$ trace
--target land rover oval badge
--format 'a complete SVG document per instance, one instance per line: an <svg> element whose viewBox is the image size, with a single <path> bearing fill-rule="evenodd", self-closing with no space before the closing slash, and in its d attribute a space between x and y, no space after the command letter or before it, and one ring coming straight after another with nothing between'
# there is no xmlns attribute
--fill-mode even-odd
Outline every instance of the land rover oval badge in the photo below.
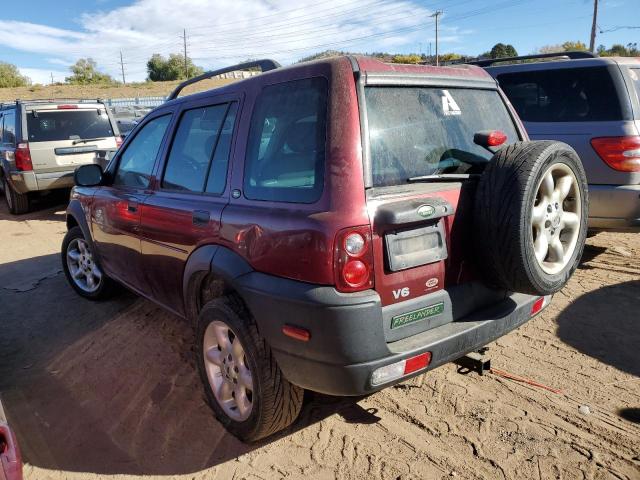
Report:
<svg viewBox="0 0 640 480"><path fill-rule="evenodd" d="M419 215L425 218L431 217L435 212L435 208L433 206L429 205L423 205L419 207L417 211L418 215Z"/></svg>

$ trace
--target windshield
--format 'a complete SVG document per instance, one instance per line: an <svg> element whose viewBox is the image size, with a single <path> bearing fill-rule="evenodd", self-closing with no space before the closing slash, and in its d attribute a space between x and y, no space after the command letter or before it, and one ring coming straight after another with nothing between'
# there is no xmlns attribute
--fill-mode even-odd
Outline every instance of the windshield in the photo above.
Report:
<svg viewBox="0 0 640 480"><path fill-rule="evenodd" d="M66 140L89 139L109 137L113 137L114 135L108 115L104 109L37 111L27 113L27 125L29 142L40 142Z"/></svg>
<svg viewBox="0 0 640 480"><path fill-rule="evenodd" d="M480 173L493 154L473 142L474 133L485 130L500 130L507 135L507 144L520 140L518 133L505 105L497 91L455 88L413 87L367 87L365 93L369 129L370 151L374 186L384 186L406 184L409 178L446 173Z"/></svg>

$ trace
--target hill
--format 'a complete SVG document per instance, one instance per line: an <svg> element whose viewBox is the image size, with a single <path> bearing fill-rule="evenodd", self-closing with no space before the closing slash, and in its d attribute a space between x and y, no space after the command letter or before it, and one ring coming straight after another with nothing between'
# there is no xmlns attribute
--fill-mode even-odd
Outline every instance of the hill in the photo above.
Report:
<svg viewBox="0 0 640 480"><path fill-rule="evenodd" d="M58 84L42 86L38 85L24 87L0 88L0 101L13 101L17 99L81 98L121 98L151 96L162 96L167 95L181 82L175 81L167 82L149 82L129 84L125 86L120 84L114 85L74 85ZM218 87L232 82L232 79L211 79L185 88L184 93L192 93Z"/></svg>

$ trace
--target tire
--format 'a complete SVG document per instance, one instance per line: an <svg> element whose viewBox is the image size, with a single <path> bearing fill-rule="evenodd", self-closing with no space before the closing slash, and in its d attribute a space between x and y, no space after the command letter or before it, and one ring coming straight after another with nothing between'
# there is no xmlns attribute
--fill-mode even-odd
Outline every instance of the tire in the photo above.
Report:
<svg viewBox="0 0 640 480"><path fill-rule="evenodd" d="M90 244L85 238L80 226L75 226L68 231L63 240L61 252L61 257L63 269L68 282L75 291L81 296L88 299L96 301L108 299L114 294L117 289L115 282L106 275L95 261ZM88 259L87 269L91 271L94 277L96 272L100 272L100 278L94 287L88 288L88 275L85 276L84 289L83 282L74 277L74 273L79 270L83 270L80 264L76 263L77 269L71 265L74 261L69 261L69 254L80 242L84 242L87 253L80 252L80 250L74 250L84 257L83 264ZM70 271L73 268L75 272Z"/></svg>
<svg viewBox="0 0 640 480"><path fill-rule="evenodd" d="M21 194L15 191L11 186L4 175L2 178L4 194L7 205L10 212L15 215L18 215L26 213L29 211L29 198L27 194Z"/></svg>
<svg viewBox="0 0 640 480"><path fill-rule="evenodd" d="M303 401L303 389L288 382L278 366L268 344L259 334L254 320L241 301L233 297L228 296L212 300L204 306L198 318L197 335L198 368L205 390L206 398L217 418L228 431L243 441L252 442L273 434L285 428L295 421L299 414ZM233 392L233 397L229 399L226 410L218 400L214 388L221 394L225 381ZM231 355L227 355L224 351L237 351L235 341L240 341L243 359L233 357L233 368L229 362L222 365L221 361L226 362ZM230 346L228 350L218 348L212 343L222 344L216 339L225 334ZM250 410L243 412L235 398L250 399ZM222 374L223 369L228 369L230 376L236 370L237 382L228 381L229 376ZM250 373L250 382L241 380L247 367ZM251 383L251 389L243 386ZM220 387L213 385L217 381ZM214 358L217 363L209 359Z"/></svg>
<svg viewBox="0 0 640 480"><path fill-rule="evenodd" d="M481 272L488 284L499 289L536 295L548 295L556 292L564 286L577 267L583 252L587 230L588 208L588 196L586 176L580 159L572 148L564 143L552 141L517 142L503 148L495 154L479 181L475 201L474 226L477 258Z"/></svg>

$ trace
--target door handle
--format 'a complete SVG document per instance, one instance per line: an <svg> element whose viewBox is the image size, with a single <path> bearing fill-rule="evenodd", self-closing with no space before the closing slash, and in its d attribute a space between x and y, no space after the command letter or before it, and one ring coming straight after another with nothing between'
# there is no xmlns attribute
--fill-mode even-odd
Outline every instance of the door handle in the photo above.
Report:
<svg viewBox="0 0 640 480"><path fill-rule="evenodd" d="M199 210L195 210L192 215L192 219L193 225L200 226L207 226L210 220L210 215L208 211Z"/></svg>
<svg viewBox="0 0 640 480"><path fill-rule="evenodd" d="M128 204L127 208L128 212L134 213L137 212L138 208L138 203L133 201L129 201Z"/></svg>

